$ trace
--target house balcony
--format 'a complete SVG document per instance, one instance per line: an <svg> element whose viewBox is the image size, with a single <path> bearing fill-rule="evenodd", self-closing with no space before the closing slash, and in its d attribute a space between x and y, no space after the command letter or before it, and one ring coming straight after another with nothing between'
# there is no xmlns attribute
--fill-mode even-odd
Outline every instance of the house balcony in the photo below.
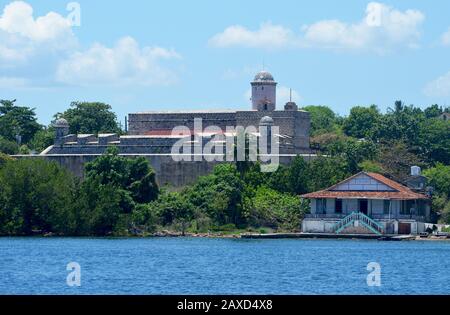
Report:
<svg viewBox="0 0 450 315"><path fill-rule="evenodd" d="M421 222L425 222L425 216L418 215L412 214L397 214L393 215L383 214L370 214L367 216L375 220L413 220ZM333 213L331 214L305 214L304 219L322 219L339 220L345 218L349 213Z"/></svg>

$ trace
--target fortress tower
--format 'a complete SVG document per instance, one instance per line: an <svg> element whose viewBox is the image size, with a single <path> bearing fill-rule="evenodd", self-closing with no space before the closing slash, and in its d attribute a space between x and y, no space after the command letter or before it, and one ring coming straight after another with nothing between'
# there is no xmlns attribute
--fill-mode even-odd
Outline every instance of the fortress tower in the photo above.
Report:
<svg viewBox="0 0 450 315"><path fill-rule="evenodd" d="M262 71L257 73L254 79L251 83L252 89L252 109L259 111L274 111L276 107L276 88L277 82L275 82L273 77L268 71Z"/></svg>
<svg viewBox="0 0 450 315"><path fill-rule="evenodd" d="M69 134L69 124L66 119L62 118L58 118L53 124L53 126L55 130L55 145L59 145L63 144L63 138Z"/></svg>

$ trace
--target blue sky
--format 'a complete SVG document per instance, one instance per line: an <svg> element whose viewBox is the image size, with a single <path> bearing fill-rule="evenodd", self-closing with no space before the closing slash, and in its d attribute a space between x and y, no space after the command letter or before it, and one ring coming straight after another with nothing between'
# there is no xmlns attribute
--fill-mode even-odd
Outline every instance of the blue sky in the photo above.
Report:
<svg viewBox="0 0 450 315"><path fill-rule="evenodd" d="M375 2L355 0L349 1L268 1L264 0L190 1L122 1L78 0L80 11L65 8L70 1L45 0L18 2L0 0L0 99L17 99L18 104L36 108L40 122L48 124L54 113L64 111L72 101L101 101L112 105L120 120L129 112L152 110L251 109L248 98L249 84L255 73L265 65L278 82L278 109L286 102L289 88L293 88L295 101L300 105L327 105L340 114L345 116L352 106L377 104L383 111L397 99L423 107L436 103L446 106L450 105L450 3L446 1L391 1Z"/></svg>

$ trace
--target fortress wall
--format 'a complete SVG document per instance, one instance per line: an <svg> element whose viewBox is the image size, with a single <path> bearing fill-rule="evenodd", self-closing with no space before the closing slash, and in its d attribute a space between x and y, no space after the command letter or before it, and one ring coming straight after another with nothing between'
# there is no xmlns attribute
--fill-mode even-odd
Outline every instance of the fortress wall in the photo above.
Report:
<svg viewBox="0 0 450 315"><path fill-rule="evenodd" d="M295 149L296 153L309 150L309 141L310 119L309 113L302 111L274 111L270 112L258 111L240 111L236 113L237 125L247 126L254 125L257 127L261 118L265 116L269 116L273 118L275 126L279 126L280 130L280 134L291 136Z"/></svg>
<svg viewBox="0 0 450 315"><path fill-rule="evenodd" d="M280 110L276 111L248 111L226 112L197 112L175 113L145 113L129 114L129 135L142 135L152 131L162 130L169 131L178 126L185 126L190 129L194 129L194 118L202 118L202 128L213 125L217 126L225 131L227 126L244 126L242 127L254 126L258 128L261 118L265 116L269 116L273 118L274 124L280 128L280 133L292 137L292 141L295 148L293 152L303 152L309 148L309 141L310 119L309 113L302 111L291 111ZM168 151L159 151L162 152L170 152Z"/></svg>
<svg viewBox="0 0 450 315"><path fill-rule="evenodd" d="M129 114L128 121L128 133L131 135L142 135L152 130L171 130L177 126L185 126L192 130L194 127L194 118L202 118L203 128L214 125L226 130L226 126L236 126L236 112L229 111L231 112L203 112L169 113L143 113Z"/></svg>
<svg viewBox="0 0 450 315"><path fill-rule="evenodd" d="M227 162L209 162L204 160L200 161L174 161L171 155L167 154L120 154L128 158L135 158L141 156L145 157L155 171L157 183L161 186L169 185L173 189L179 189L196 181L198 177L209 174L217 164ZM64 154L56 155L18 155L13 157L18 158L41 158L53 161L66 168L76 176L82 178L84 175L84 165L101 155L99 154L76 154L72 155L68 154ZM284 155L279 158L280 164L289 164L296 155ZM315 158L315 155L305 155L304 158L308 161Z"/></svg>
<svg viewBox="0 0 450 315"><path fill-rule="evenodd" d="M82 145L76 144L54 145L46 154L70 154L74 155L79 154L103 154L109 146L114 146L118 148L120 153L131 154L135 153L138 154L165 153L170 153L173 145L181 138L162 138L146 137L144 136L139 138L135 137L125 138L121 137L120 144L116 143L102 144L94 143Z"/></svg>
<svg viewBox="0 0 450 315"><path fill-rule="evenodd" d="M281 134L285 134L290 136L294 136L295 128L295 112L287 111L239 111L236 115L236 119L237 125L243 126L245 127L250 126L254 126L258 128L261 118L265 116L269 116L273 118L274 122L274 126L279 126Z"/></svg>
<svg viewBox="0 0 450 315"><path fill-rule="evenodd" d="M149 154L145 155L133 154L120 154L128 158L136 158L142 156L148 160L152 168L155 170L157 183L161 186L171 186L176 189L194 183L199 176L206 175L212 171L214 166L221 162L193 161L174 161L170 155L166 154ZM67 169L76 176L82 178L84 177L84 168L85 164L92 161L100 155L98 154L78 154L74 155L62 154L60 155L18 155L13 157L18 158L40 158L55 162Z"/></svg>
<svg viewBox="0 0 450 315"><path fill-rule="evenodd" d="M301 152L305 150L309 151L310 145L310 129L311 125L310 114L305 111L295 111L296 119L295 118L294 132L295 136L294 141L294 145L296 149L296 152Z"/></svg>

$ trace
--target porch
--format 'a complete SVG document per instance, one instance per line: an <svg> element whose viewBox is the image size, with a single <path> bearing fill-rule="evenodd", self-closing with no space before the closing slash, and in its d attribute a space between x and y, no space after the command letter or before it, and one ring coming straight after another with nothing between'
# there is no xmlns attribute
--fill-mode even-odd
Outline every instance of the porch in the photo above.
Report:
<svg viewBox="0 0 450 315"><path fill-rule="evenodd" d="M393 215L385 214L368 214L367 216L375 220L391 220L395 219L402 220L413 220L423 222L425 222L426 217L422 215L408 214L397 214L394 219ZM316 214L308 213L310 214L305 214L304 218L307 219L323 219L340 220L346 217L348 214L339 213L321 214Z"/></svg>

